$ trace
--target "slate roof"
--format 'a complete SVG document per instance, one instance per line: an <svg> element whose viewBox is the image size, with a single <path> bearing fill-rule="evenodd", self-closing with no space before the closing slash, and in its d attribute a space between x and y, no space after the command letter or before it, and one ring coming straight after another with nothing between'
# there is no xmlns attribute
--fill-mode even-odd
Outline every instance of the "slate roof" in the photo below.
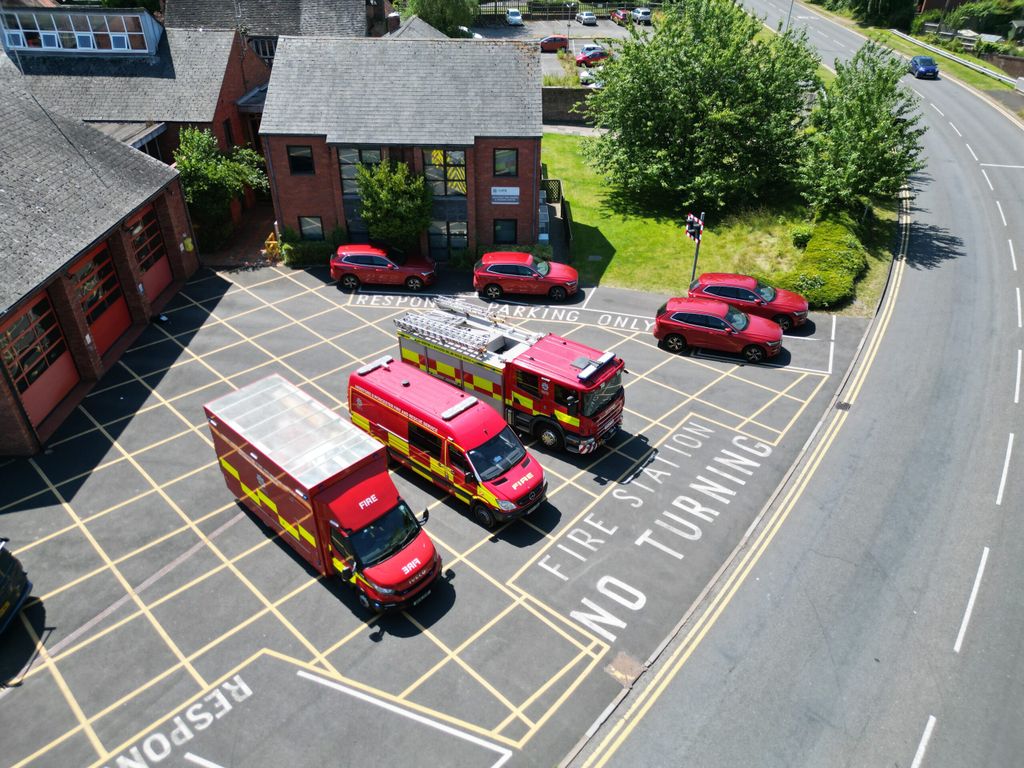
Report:
<svg viewBox="0 0 1024 768"><path fill-rule="evenodd" d="M329 144L470 145L476 137L539 137L542 133L540 60L534 44L507 41L301 38L285 36L279 40L261 125L261 135L323 134Z"/></svg>
<svg viewBox="0 0 1024 768"><path fill-rule="evenodd" d="M240 19L236 19L236 0L167 0L165 8L165 23L167 27L218 29L235 29L239 20L249 35L267 36L284 35L312 35L365 37L367 33L366 0L237 0L241 12Z"/></svg>
<svg viewBox="0 0 1024 768"><path fill-rule="evenodd" d="M0 79L18 80L21 88L28 89L48 108L78 119L111 122L146 121L208 123L213 120L235 32L228 30L186 30L166 29L155 56L116 56L104 57L36 54L22 55L15 60L10 53L0 54Z"/></svg>
<svg viewBox="0 0 1024 768"><path fill-rule="evenodd" d="M393 39L397 38L412 39L440 39L445 40L450 38L446 35L416 15L413 15L406 19L399 28L383 37Z"/></svg>
<svg viewBox="0 0 1024 768"><path fill-rule="evenodd" d="M177 176L176 170L80 122L44 111L27 93L3 83L0 93L4 106L0 113L0 202L0 275L0 311L5 312Z"/></svg>

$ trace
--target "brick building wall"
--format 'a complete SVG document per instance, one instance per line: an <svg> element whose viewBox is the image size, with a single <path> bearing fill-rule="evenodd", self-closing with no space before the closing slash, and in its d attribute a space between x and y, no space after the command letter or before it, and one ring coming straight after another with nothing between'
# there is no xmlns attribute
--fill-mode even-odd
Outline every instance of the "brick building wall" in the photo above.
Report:
<svg viewBox="0 0 1024 768"><path fill-rule="evenodd" d="M264 149L277 221L282 228L287 226L299 232L299 216L321 216L325 235L338 226L345 226L339 166L336 150L327 144L323 136L263 136ZM288 146L307 146L312 148L313 174L293 174L290 167L288 152Z"/></svg>
<svg viewBox="0 0 1024 768"><path fill-rule="evenodd" d="M230 150L224 126L226 121L230 123L233 145L246 145L248 134L244 119L237 107L237 100L252 89L267 82L270 76L270 69L250 47L245 44L237 33L233 41L227 65L221 85L219 97L211 127L222 149Z"/></svg>
<svg viewBox="0 0 1024 768"><path fill-rule="evenodd" d="M494 242L494 219L514 219L517 223L517 241L522 244L534 244L538 235L538 219L541 139L537 138L519 139L483 139L477 138L474 149L474 175L470 177L475 194L470 202L471 219L470 223L471 239L475 229L477 246L491 246ZM517 149L517 176L494 176L494 158L496 149ZM492 203L491 187L504 187L519 188L519 204Z"/></svg>

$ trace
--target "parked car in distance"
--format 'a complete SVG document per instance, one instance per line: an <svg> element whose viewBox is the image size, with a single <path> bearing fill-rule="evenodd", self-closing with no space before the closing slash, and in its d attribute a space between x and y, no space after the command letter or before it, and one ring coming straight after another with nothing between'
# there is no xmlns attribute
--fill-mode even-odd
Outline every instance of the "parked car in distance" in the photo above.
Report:
<svg viewBox="0 0 1024 768"><path fill-rule="evenodd" d="M396 253L388 254L383 250L364 244L350 244L339 246L330 263L331 279L337 281L340 287L346 290L356 290L361 284L400 285L411 291L420 291L423 287L433 283L436 275L434 263L427 258L406 256Z"/></svg>
<svg viewBox="0 0 1024 768"><path fill-rule="evenodd" d="M778 354L781 348L782 330L776 323L761 317L748 315L723 302L708 299L672 298L658 309L653 335L665 349L680 354L692 346L742 355L749 363L761 362Z"/></svg>
<svg viewBox="0 0 1024 768"><path fill-rule="evenodd" d="M564 35L551 35L544 38L540 41L540 48L541 52L556 52L560 50L568 49L568 38Z"/></svg>
<svg viewBox="0 0 1024 768"><path fill-rule="evenodd" d="M725 273L704 273L691 283L688 294L689 298L702 298L724 301L746 313L766 318L777 323L783 331L802 325L806 321L808 313L808 301L797 293L771 287L749 276Z"/></svg>
<svg viewBox="0 0 1024 768"><path fill-rule="evenodd" d="M490 300L500 299L505 293L518 294L546 295L554 301L563 301L578 291L578 274L575 269L565 264L536 259L531 254L516 252L488 252L474 265L473 287L483 297Z"/></svg>
<svg viewBox="0 0 1024 768"><path fill-rule="evenodd" d="M580 70L578 76L580 84L586 86L591 86L595 84L599 81L599 76L603 68L602 66L597 66L592 68Z"/></svg>
<svg viewBox="0 0 1024 768"><path fill-rule="evenodd" d="M615 23L621 26L625 26L631 22L631 13L630 9L620 8L613 10L610 14L610 19Z"/></svg>
<svg viewBox="0 0 1024 768"><path fill-rule="evenodd" d="M597 17L592 11L583 11L576 13L575 20L583 25L593 26L597 26Z"/></svg>
<svg viewBox="0 0 1024 768"><path fill-rule="evenodd" d="M481 33L474 32L465 26L460 25L457 29L463 38L470 39L484 39L484 37Z"/></svg>
<svg viewBox="0 0 1024 768"><path fill-rule="evenodd" d="M578 51L578 54L586 54L595 51L605 51L604 47L598 43L588 43L581 46Z"/></svg>
<svg viewBox="0 0 1024 768"><path fill-rule="evenodd" d="M579 53L576 57L575 61L577 66L588 67L594 66L608 59L610 54L603 49L598 49Z"/></svg>
<svg viewBox="0 0 1024 768"><path fill-rule="evenodd" d="M631 13L631 16L633 23L651 25L652 21L651 10L647 8L641 7L639 8L634 8Z"/></svg>
<svg viewBox="0 0 1024 768"><path fill-rule="evenodd" d="M506 10L506 24L513 26L523 26L524 22L521 13L518 9L511 8Z"/></svg>
<svg viewBox="0 0 1024 768"><path fill-rule="evenodd" d="M920 55L912 57L908 67L909 73L918 79L925 78L938 79L939 69L937 64L933 58L929 56Z"/></svg>

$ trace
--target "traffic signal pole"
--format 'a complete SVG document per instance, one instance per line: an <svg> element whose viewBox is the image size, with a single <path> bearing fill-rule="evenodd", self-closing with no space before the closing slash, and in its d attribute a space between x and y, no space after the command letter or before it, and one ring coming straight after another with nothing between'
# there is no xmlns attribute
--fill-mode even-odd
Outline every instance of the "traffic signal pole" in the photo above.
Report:
<svg viewBox="0 0 1024 768"><path fill-rule="evenodd" d="M690 214L688 215L686 228L687 236L694 240L696 244L691 277L691 284L695 278L704 224L705 212L702 212L699 219Z"/></svg>

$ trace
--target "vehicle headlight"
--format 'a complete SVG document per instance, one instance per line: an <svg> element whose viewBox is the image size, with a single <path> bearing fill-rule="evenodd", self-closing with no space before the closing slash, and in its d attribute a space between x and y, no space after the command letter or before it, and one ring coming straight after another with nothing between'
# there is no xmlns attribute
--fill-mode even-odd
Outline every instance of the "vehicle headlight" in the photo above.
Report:
<svg viewBox="0 0 1024 768"><path fill-rule="evenodd" d="M431 277L433 276L433 272L422 272L420 277L427 278Z"/></svg>
<svg viewBox="0 0 1024 768"><path fill-rule="evenodd" d="M513 502L505 500L498 500L498 508L502 511L509 512L515 510L516 506Z"/></svg>
<svg viewBox="0 0 1024 768"><path fill-rule="evenodd" d="M800 311L793 313L798 317L806 317L808 313L806 310L804 311Z"/></svg>
<svg viewBox="0 0 1024 768"><path fill-rule="evenodd" d="M568 287L574 287L577 285L577 281L570 281L566 283L567 288Z"/></svg>
<svg viewBox="0 0 1024 768"><path fill-rule="evenodd" d="M388 595L393 594L397 591L391 588L385 587L367 578L366 581L374 590L383 595Z"/></svg>

